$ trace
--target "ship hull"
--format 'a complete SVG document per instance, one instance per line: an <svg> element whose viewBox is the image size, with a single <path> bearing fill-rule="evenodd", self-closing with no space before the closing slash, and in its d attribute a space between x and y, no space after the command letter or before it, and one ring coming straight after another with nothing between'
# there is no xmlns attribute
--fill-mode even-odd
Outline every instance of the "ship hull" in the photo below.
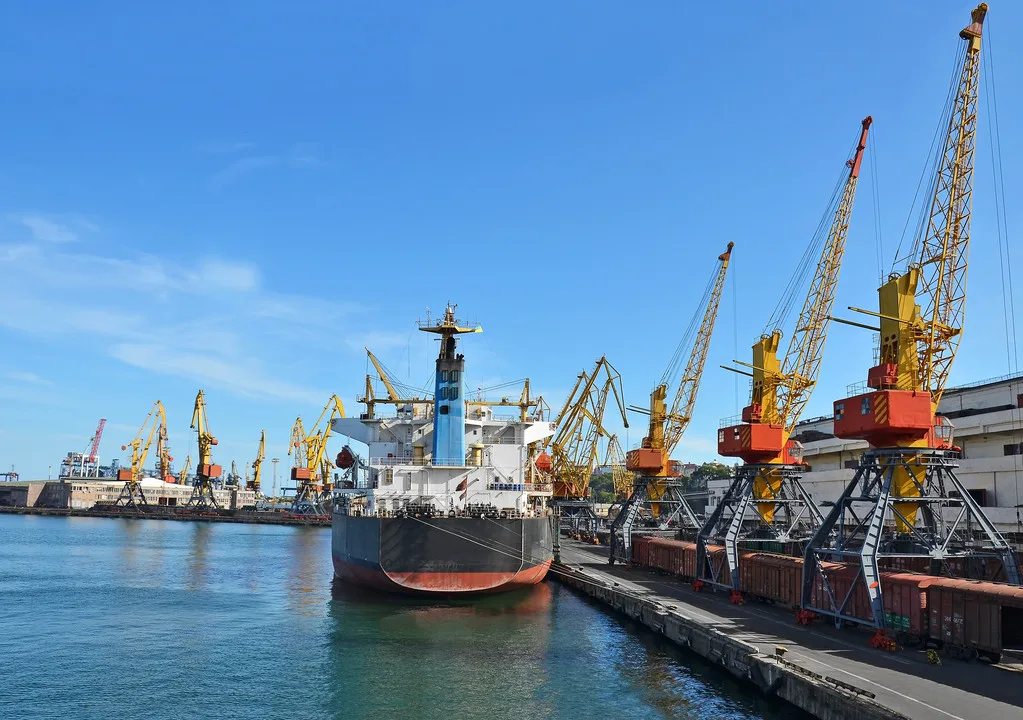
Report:
<svg viewBox="0 0 1023 720"><path fill-rule="evenodd" d="M548 518L393 518L351 515L339 512L334 514L332 525L332 556L335 575L344 581L386 591L424 595L448 595L502 592L540 583L546 575L552 562L552 536Z"/></svg>

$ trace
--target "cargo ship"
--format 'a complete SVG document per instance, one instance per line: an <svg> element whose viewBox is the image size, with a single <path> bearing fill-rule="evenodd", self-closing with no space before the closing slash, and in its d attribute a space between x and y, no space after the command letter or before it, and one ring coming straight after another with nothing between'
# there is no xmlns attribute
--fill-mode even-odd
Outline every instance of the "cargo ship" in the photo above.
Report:
<svg viewBox="0 0 1023 720"><path fill-rule="evenodd" d="M388 401L375 400L367 377L366 411L357 418L334 419L331 430L368 446L367 459L357 458L347 445L336 463L348 474L335 490L332 517L332 557L335 576L343 581L388 591L426 595L451 595L500 592L537 584L545 578L553 558L552 522L547 507L552 488L535 472L534 451L538 442L554 433L555 426L536 411L542 404L528 400L528 382L521 402L467 400L464 385L465 356L456 352L459 335L481 332L482 328L455 320L455 306L447 305L442 320L419 322L419 330L439 336L433 398L399 400L390 389ZM502 418L494 416L493 406L518 406L518 416ZM376 417L375 405L381 401L395 405L395 416Z"/></svg>

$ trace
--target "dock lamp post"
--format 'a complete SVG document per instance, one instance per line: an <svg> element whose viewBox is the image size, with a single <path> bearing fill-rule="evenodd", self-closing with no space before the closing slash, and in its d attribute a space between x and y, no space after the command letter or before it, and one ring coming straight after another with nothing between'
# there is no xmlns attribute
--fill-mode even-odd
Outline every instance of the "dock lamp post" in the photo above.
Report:
<svg viewBox="0 0 1023 720"><path fill-rule="evenodd" d="M277 466L280 459L274 456L271 460L273 467L273 496L276 500L277 482Z"/></svg>

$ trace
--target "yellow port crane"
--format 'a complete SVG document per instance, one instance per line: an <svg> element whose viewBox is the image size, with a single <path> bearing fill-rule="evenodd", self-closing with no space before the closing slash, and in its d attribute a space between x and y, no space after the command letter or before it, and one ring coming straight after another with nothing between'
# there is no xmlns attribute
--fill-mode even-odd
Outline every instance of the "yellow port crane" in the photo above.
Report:
<svg viewBox="0 0 1023 720"><path fill-rule="evenodd" d="M252 464L253 477L250 481L248 477L248 469L246 472L246 489L254 492L258 495L260 493L261 479L261 466L265 456L265 429L261 431L261 439L258 448L257 456Z"/></svg>
<svg viewBox="0 0 1023 720"><path fill-rule="evenodd" d="M636 473L633 490L612 524L610 561L629 561L631 552L631 532L641 511L648 511L658 529L666 530L680 523L697 530L700 526L682 491L682 486L678 479L680 472L670 456L683 436L691 420L707 357L734 243L729 242L726 251L718 256L717 263L690 323L659 383L652 390L648 409L631 406L632 410L649 416L648 431L639 448L627 451L625 469ZM670 410L667 405L668 390L677 379L678 385ZM685 367L681 364L687 356Z"/></svg>
<svg viewBox="0 0 1023 720"><path fill-rule="evenodd" d="M131 448L130 468L118 470L118 479L125 482L115 504L141 509L148 504L141 484L145 462L154 439L157 439L158 456L157 469L158 477L164 479L170 474L169 465L172 460L168 453L166 442L166 416L163 404L158 399L149 412L134 439L127 444L121 446L122 452Z"/></svg>
<svg viewBox="0 0 1023 720"><path fill-rule="evenodd" d="M186 460L184 465L178 476L178 484L185 484L188 474L191 469L192 463L190 455L186 456Z"/></svg>
<svg viewBox="0 0 1023 720"><path fill-rule="evenodd" d="M292 507L292 512L303 514L325 515L324 503L329 497L331 490L330 470L334 467L326 453L326 445L331 433L331 424L334 419L346 417L343 404L338 395L332 395L315 424L311 433L305 431L300 417L295 420L289 453L295 455L295 463L291 472L291 479L297 482L295 498Z"/></svg>
<svg viewBox="0 0 1023 720"><path fill-rule="evenodd" d="M368 358L385 388L387 394L387 398L380 398L376 396L373 386L373 377L367 372L364 398L358 398L358 402L366 404L366 415L368 419L375 418L375 404L387 404L399 407L408 406L414 414L418 406L422 406L424 414L429 412L434 403L433 398L403 397L395 385L399 384L371 351L365 347Z"/></svg>
<svg viewBox="0 0 1023 720"><path fill-rule="evenodd" d="M595 536L597 518L588 499L590 480L601 458L601 445L607 445L606 456L612 457L616 446L618 459L621 454L616 435L604 427L604 416L608 398L613 397L620 413L624 426L628 427L620 375L603 355L591 372L581 372L555 421L557 432L544 440L540 447L541 453L536 460L536 467L550 476L552 483L552 503L557 509L564 524L577 531L584 530Z"/></svg>
<svg viewBox="0 0 1023 720"><path fill-rule="evenodd" d="M222 467L213 463L212 447L218 444L217 438L209 431L204 393L200 388L197 395L194 406L192 419L190 427L197 432L198 446L198 459L193 484L193 492L187 505L202 508L210 507L215 508L220 508L213 491L213 480L221 476L222 472Z"/></svg>
<svg viewBox="0 0 1023 720"><path fill-rule="evenodd" d="M826 561L840 560L856 564L872 610L872 625L881 633L875 644L890 646L894 642L884 634L887 620L880 576L882 563L893 557L929 558L931 574L950 574L949 560L1000 559L1010 584L1021 584L1019 564L1009 545L956 475L957 461L948 420L935 414L960 342L964 322L983 26L988 6L982 2L972 12L970 22L959 34L958 75L953 80L940 123L946 130L931 162L932 175L930 203L924 206L911 250L904 264L878 288L878 312L849 307L878 321L878 327L848 323L880 333L879 361L866 372L869 390L833 403L834 433L839 438L863 439L869 444L850 482L811 541L804 556L803 608L841 620L863 623L846 605L859 591L858 587L835 593L824 570Z"/></svg>
<svg viewBox="0 0 1023 720"><path fill-rule="evenodd" d="M718 430L718 454L744 460L723 497L698 533L697 568L700 581L732 589L734 601L739 602L738 546L806 542L823 520L821 513L799 480L803 472L801 445L789 439L811 395L819 374L845 249L860 171L872 117L862 119L853 157L846 161L817 230L797 266L763 334L752 347L752 363L735 362L751 371L721 366L752 378L751 404L742 411L741 422ZM809 287L783 359L778 356L785 320L811 267ZM724 544L727 565L713 565L707 551L707 544Z"/></svg>

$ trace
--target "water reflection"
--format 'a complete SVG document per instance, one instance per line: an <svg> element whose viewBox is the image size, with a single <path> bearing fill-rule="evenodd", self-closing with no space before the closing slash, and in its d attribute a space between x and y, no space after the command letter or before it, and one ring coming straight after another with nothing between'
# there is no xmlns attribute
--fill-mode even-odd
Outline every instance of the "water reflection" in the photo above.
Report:
<svg viewBox="0 0 1023 720"><path fill-rule="evenodd" d="M205 590L208 565L209 544L211 540L212 530L210 523L197 522L191 524L193 528L190 551L187 555L188 559L186 567L186 587L191 590Z"/></svg>
<svg viewBox="0 0 1023 720"><path fill-rule="evenodd" d="M441 602L375 593L335 581L330 604L330 675L338 679L332 686L332 710L356 717L546 717L552 709L539 690L549 683L545 660L551 635L553 591L546 583L522 591L466 600ZM361 687L357 702L341 688Z"/></svg>
<svg viewBox="0 0 1023 720"><path fill-rule="evenodd" d="M288 608L293 613L313 617L322 615L323 599L323 586L325 577L331 577L324 571L324 557L329 558L329 535L318 528L296 527L290 535L287 556L287 579L286 586Z"/></svg>

